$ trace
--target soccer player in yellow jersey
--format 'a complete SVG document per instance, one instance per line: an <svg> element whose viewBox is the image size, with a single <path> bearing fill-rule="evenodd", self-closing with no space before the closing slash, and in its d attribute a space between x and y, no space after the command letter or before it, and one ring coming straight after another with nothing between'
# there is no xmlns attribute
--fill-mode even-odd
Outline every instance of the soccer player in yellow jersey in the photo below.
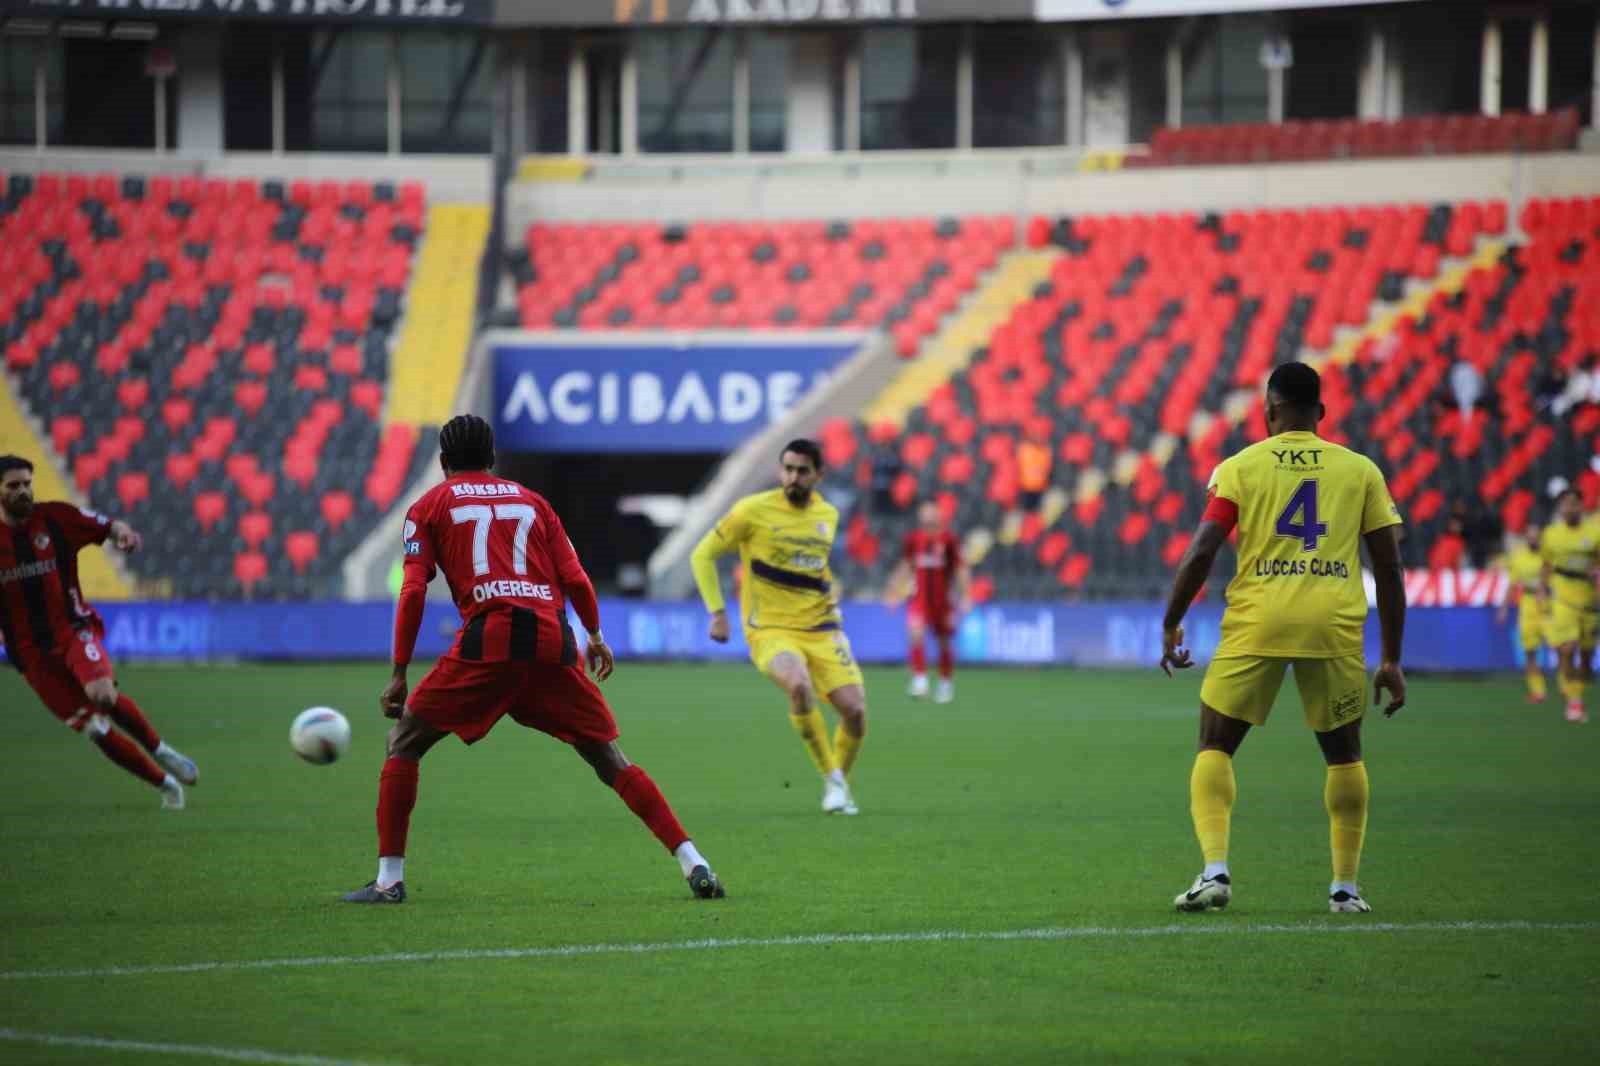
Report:
<svg viewBox="0 0 1600 1066"><path fill-rule="evenodd" d="M742 567L741 614L751 658L789 697L790 723L802 740L824 782L822 811L854 815L859 812L847 780L867 733L864 682L844 631L828 560L840 520L837 511L816 489L824 464L817 444L803 439L789 442L780 456L780 488L742 498L697 545L690 561L710 619L709 636L719 643L729 640L730 628L716 566L717 556L737 550ZM817 699L819 693L832 704L841 719L831 745Z"/></svg>
<svg viewBox="0 0 1600 1066"><path fill-rule="evenodd" d="M1498 611L1498 621L1503 624L1510 606L1517 606L1520 645L1524 653L1528 703L1543 703L1547 696L1546 682L1540 661L1540 652L1546 641L1545 633L1548 616L1545 590L1544 561L1539 551L1542 531L1538 525L1530 524L1524 531L1523 540L1504 557L1502 564L1508 579L1508 598Z"/></svg>
<svg viewBox="0 0 1600 1066"><path fill-rule="evenodd" d="M1550 590L1547 638L1558 650L1558 668L1562 689L1567 699L1566 720L1580 723L1588 721L1583 697L1589 669L1582 649L1594 649L1597 629L1596 574L1600 569L1600 536L1584 522L1581 496L1576 489L1568 488L1557 498L1557 519L1545 529L1539 545L1544 564L1544 578Z"/></svg>
<svg viewBox="0 0 1600 1066"><path fill-rule="evenodd" d="M1235 794L1233 757L1252 725L1264 725L1288 669L1292 666L1307 723L1314 730L1328 767L1323 797L1329 817L1333 873L1328 906L1333 913L1369 913L1356 881L1370 795L1359 735L1365 710L1364 622L1368 613L1358 546L1365 541L1373 568L1382 633L1382 662L1374 678L1375 698L1391 695L1384 714L1391 716L1404 705L1406 686L1400 662L1405 610L1398 535L1401 520L1380 472L1370 459L1315 435L1323 412L1317 371L1304 363L1278 366L1268 381L1265 410L1270 437L1222 462L1212 476L1209 506L1178 569L1164 620L1163 670L1193 666L1182 626L1184 615L1209 576L1217 554L1233 528L1239 529L1237 574L1228 587L1220 644L1202 685L1199 746L1190 781L1191 812L1205 861L1204 870L1175 901L1178 911L1221 909L1232 899L1227 847Z"/></svg>

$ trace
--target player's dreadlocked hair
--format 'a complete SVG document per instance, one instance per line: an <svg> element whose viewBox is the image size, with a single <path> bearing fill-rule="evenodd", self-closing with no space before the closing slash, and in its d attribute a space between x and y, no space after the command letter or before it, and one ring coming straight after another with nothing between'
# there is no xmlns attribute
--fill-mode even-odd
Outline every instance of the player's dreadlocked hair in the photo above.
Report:
<svg viewBox="0 0 1600 1066"><path fill-rule="evenodd" d="M495 460L494 435L490 424L476 415L460 415L451 419L440 431L439 442L442 462L454 471L489 470L493 467Z"/></svg>

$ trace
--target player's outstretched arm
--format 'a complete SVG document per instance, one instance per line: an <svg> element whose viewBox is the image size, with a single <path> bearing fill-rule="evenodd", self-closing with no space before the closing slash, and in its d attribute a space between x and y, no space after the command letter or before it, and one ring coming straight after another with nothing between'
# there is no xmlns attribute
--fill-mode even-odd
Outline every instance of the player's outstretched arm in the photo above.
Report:
<svg viewBox="0 0 1600 1066"><path fill-rule="evenodd" d="M1184 637L1182 622L1190 606L1209 578L1217 555L1230 532L1223 524L1211 519L1203 519L1178 565L1163 621L1163 655L1159 665L1169 677L1174 669L1187 669L1193 665L1191 653L1183 645Z"/></svg>
<svg viewBox="0 0 1600 1066"><path fill-rule="evenodd" d="M1374 679L1375 702L1381 702L1383 692L1388 691L1390 698L1384 710L1385 717L1391 717L1406 704L1406 684L1401 663L1406 607L1403 572L1399 548L1399 526L1388 526L1365 534L1364 538L1375 582L1375 595L1381 628L1382 660Z"/></svg>
<svg viewBox="0 0 1600 1066"><path fill-rule="evenodd" d="M731 515L723 523L709 531L696 546L691 555L691 567L703 602L711 617L708 630L710 639L718 643L726 643L730 637L730 628L726 612L726 607L716 563L719 557L734 547L734 543L722 535L721 528L731 519Z"/></svg>

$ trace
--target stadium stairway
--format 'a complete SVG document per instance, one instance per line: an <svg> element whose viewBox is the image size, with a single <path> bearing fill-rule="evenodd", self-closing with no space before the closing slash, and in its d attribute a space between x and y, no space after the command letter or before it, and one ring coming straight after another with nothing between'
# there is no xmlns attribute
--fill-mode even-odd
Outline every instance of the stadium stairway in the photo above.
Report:
<svg viewBox="0 0 1600 1066"><path fill-rule="evenodd" d="M16 454L29 458L34 464L34 487L36 500L65 500L81 506L85 502L69 485L58 469L55 454L46 440L41 439L27 417L13 392L10 380L0 373L0 453ZM79 556L79 578L85 595L91 602L125 600L132 598L133 588L119 571L117 557L107 551L88 551Z"/></svg>
<svg viewBox="0 0 1600 1066"><path fill-rule="evenodd" d="M452 415L470 349L477 306L480 261L489 232L491 213L487 206L454 204L430 206L397 345L391 355L391 379L385 421L418 427L443 425Z"/></svg>

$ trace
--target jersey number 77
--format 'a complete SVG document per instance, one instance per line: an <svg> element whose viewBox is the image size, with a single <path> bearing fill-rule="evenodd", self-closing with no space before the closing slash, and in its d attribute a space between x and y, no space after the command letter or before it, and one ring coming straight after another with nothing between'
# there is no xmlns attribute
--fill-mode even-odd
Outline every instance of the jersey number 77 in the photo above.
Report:
<svg viewBox="0 0 1600 1066"><path fill-rule="evenodd" d="M450 512L454 524L474 523L472 552L474 576L486 576L490 571L489 539L491 528L496 520L516 523L512 538L511 564L515 574L527 575L527 546L530 533L536 520L536 510L529 504L498 503L494 505L466 505L453 508Z"/></svg>

